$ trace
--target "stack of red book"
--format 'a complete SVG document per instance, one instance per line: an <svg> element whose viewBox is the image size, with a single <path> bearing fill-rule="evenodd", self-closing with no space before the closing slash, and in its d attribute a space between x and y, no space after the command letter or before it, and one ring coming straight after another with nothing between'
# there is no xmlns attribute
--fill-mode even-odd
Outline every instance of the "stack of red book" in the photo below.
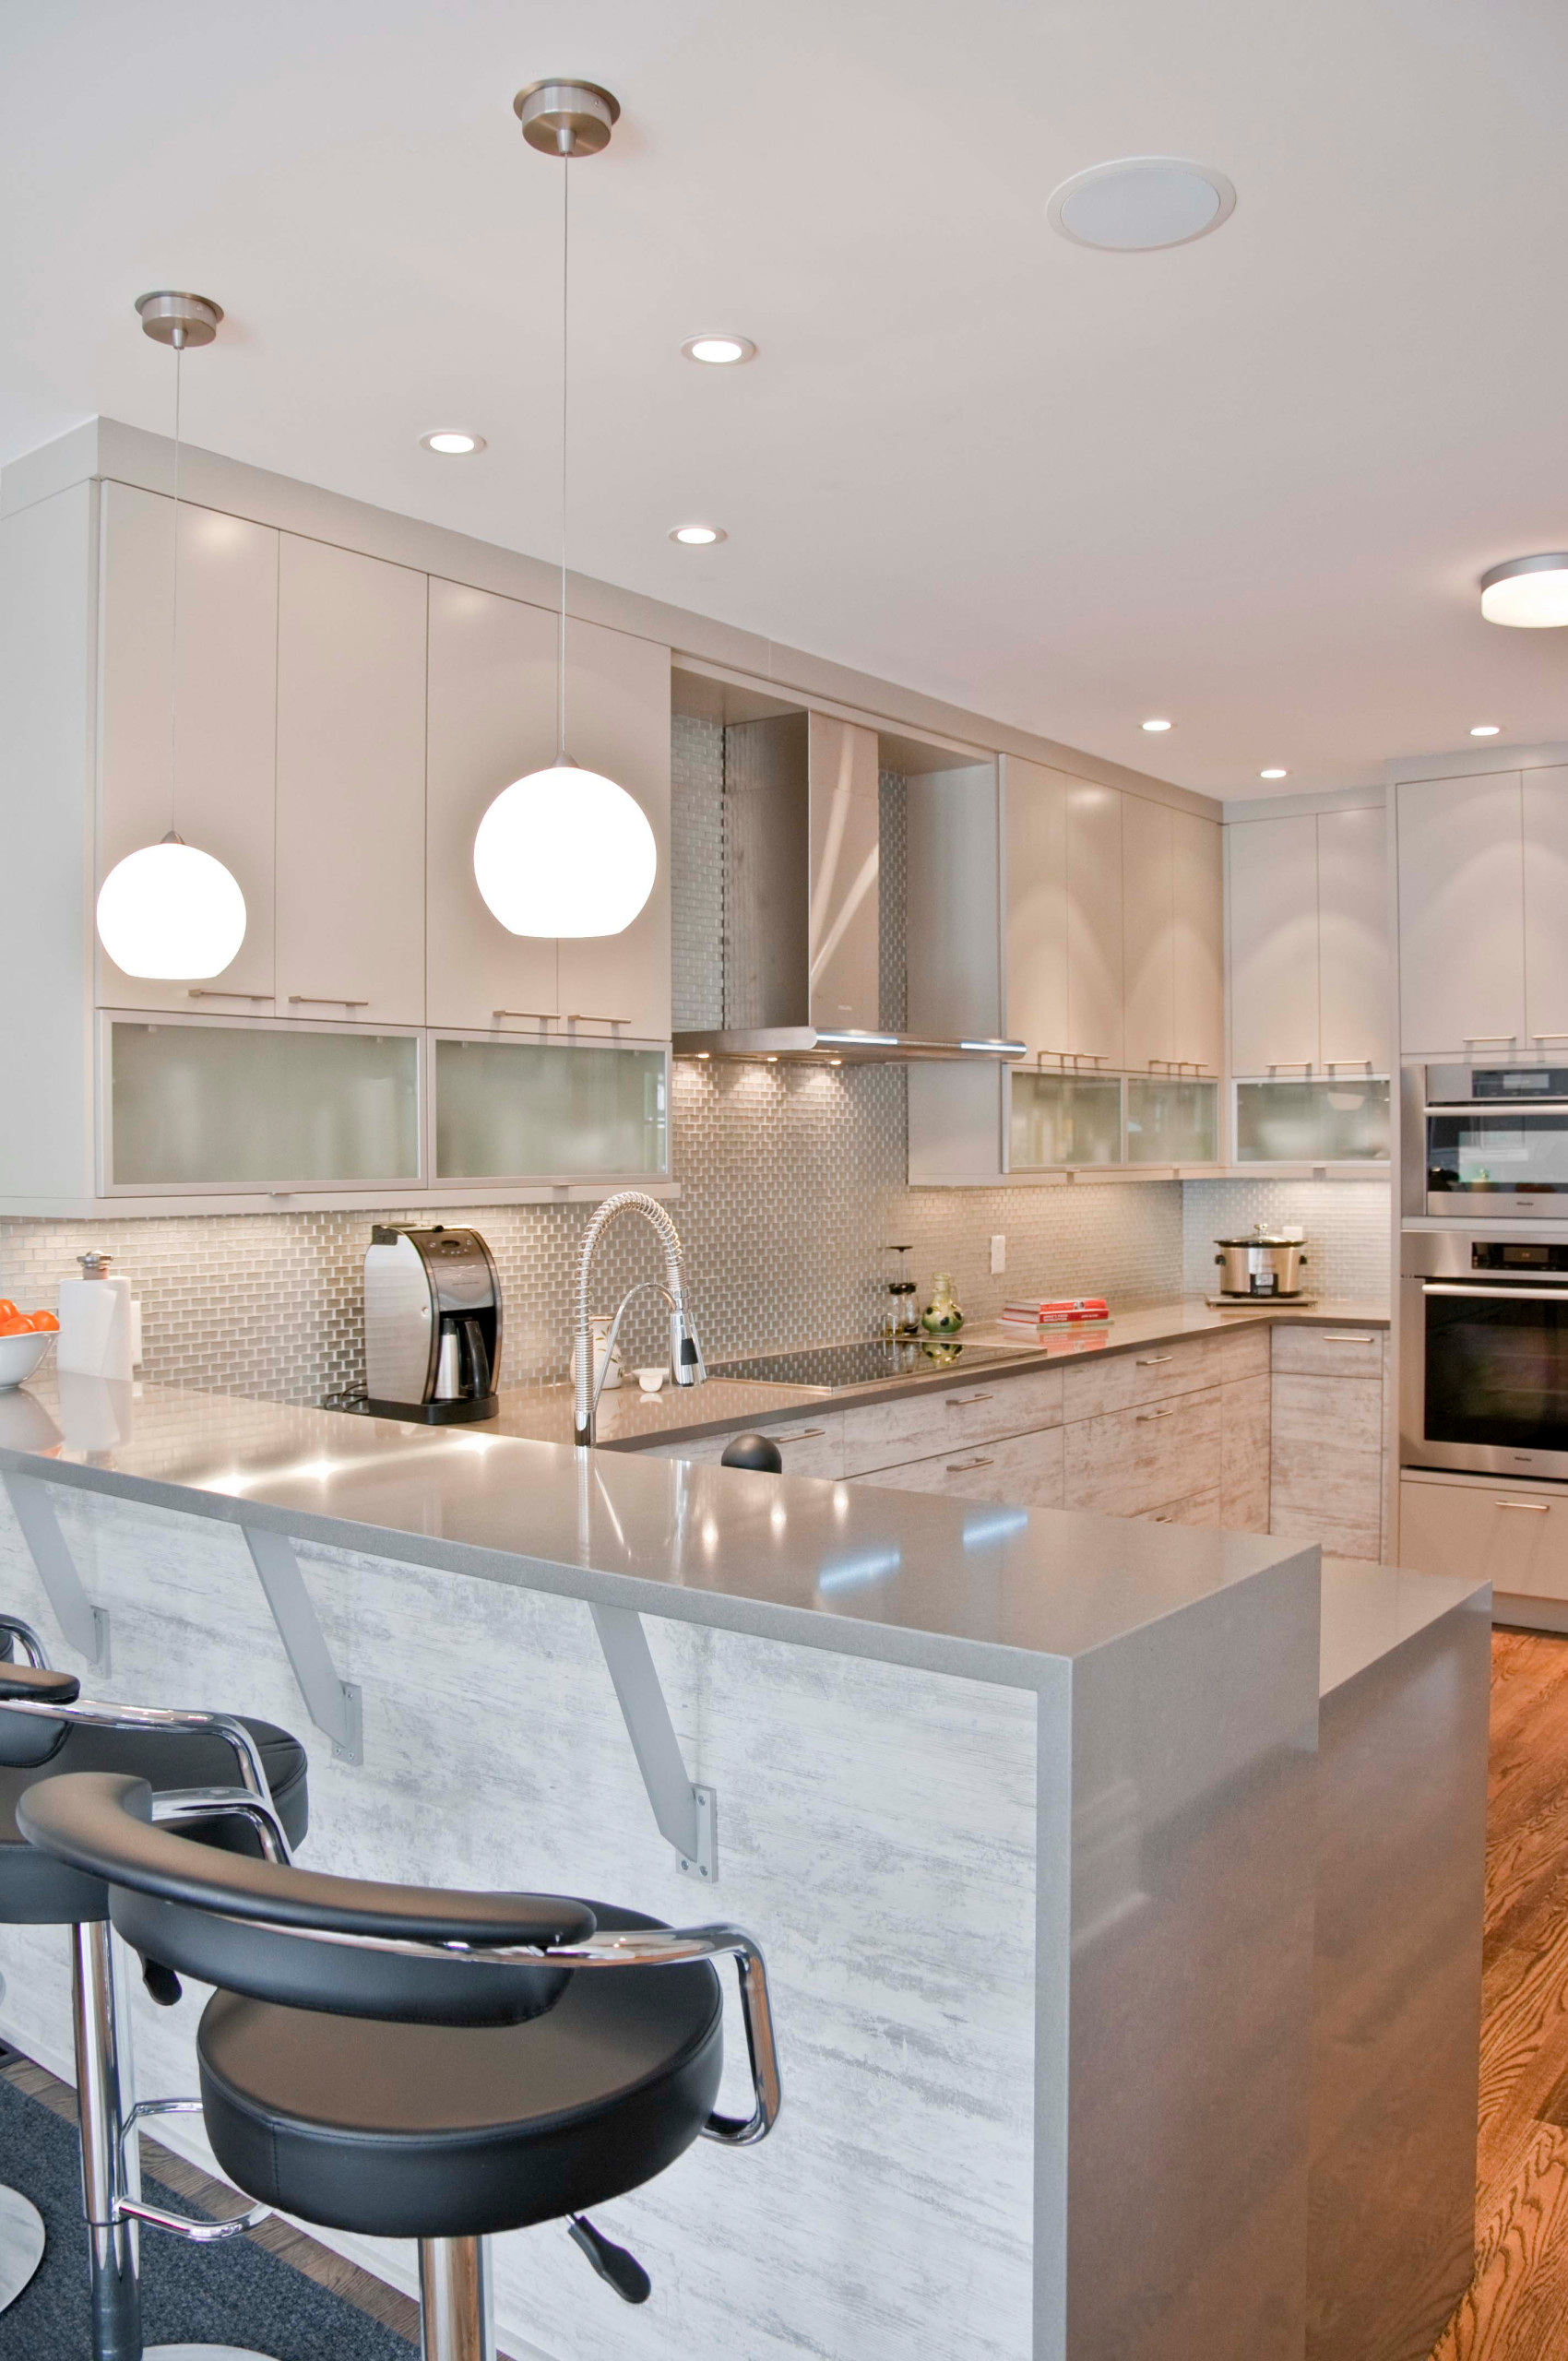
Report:
<svg viewBox="0 0 1568 2361"><path fill-rule="evenodd" d="M1074 1299L1035 1299L1007 1303L1001 1316L1004 1322L1032 1328L1058 1328L1107 1323L1110 1317L1107 1301L1104 1298L1080 1298Z"/></svg>

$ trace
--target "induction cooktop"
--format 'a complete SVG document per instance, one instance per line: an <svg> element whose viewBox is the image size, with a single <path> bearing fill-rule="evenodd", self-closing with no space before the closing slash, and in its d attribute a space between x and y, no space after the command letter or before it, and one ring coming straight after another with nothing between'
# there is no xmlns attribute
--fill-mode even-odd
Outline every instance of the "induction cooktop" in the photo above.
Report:
<svg viewBox="0 0 1568 2361"><path fill-rule="evenodd" d="M881 1380L902 1379L940 1372L965 1372L1010 1360L1021 1347L987 1347L935 1337L906 1342L871 1340L774 1352L708 1365L709 1376L766 1382L830 1391L860 1386Z"/></svg>

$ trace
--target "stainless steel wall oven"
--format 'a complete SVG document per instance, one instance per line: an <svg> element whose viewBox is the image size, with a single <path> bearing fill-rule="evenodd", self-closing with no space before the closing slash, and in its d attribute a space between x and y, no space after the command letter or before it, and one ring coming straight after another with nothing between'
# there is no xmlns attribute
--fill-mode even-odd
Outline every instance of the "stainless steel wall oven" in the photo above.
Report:
<svg viewBox="0 0 1568 2361"><path fill-rule="evenodd" d="M1522 1063L1416 1066L1405 1072L1402 1119L1404 1177L1403 1209L1406 1216L1568 1219L1568 1066Z"/></svg>
<svg viewBox="0 0 1568 2361"><path fill-rule="evenodd" d="M1568 1240L1455 1230L1406 1232L1402 1238L1400 1324L1400 1465L1531 1478L1568 1480Z"/></svg>

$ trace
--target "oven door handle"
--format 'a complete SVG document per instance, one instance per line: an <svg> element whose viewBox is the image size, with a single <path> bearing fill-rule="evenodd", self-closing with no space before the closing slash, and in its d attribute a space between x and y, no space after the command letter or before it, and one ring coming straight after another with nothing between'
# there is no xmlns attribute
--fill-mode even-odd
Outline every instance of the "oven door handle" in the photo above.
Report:
<svg viewBox="0 0 1568 2361"><path fill-rule="evenodd" d="M1568 1282L1560 1287L1539 1287L1475 1285L1423 1280L1422 1295L1458 1299L1473 1299L1555 1303L1568 1310Z"/></svg>
<svg viewBox="0 0 1568 2361"><path fill-rule="evenodd" d="M1526 1096L1514 1098L1491 1097L1456 1102L1427 1102L1424 1111L1427 1115L1463 1116L1507 1116L1511 1119L1526 1112L1560 1112L1568 1106L1568 1098L1558 1097Z"/></svg>

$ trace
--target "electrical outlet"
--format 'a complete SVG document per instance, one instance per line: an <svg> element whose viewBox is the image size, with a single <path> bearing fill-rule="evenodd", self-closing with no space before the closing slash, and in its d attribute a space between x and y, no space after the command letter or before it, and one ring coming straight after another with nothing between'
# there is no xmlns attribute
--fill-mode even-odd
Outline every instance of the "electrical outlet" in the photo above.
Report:
<svg viewBox="0 0 1568 2361"><path fill-rule="evenodd" d="M990 1269L992 1275L1004 1273L1006 1258L1005 1249L1006 1243L1004 1234L992 1234L990 1240Z"/></svg>

